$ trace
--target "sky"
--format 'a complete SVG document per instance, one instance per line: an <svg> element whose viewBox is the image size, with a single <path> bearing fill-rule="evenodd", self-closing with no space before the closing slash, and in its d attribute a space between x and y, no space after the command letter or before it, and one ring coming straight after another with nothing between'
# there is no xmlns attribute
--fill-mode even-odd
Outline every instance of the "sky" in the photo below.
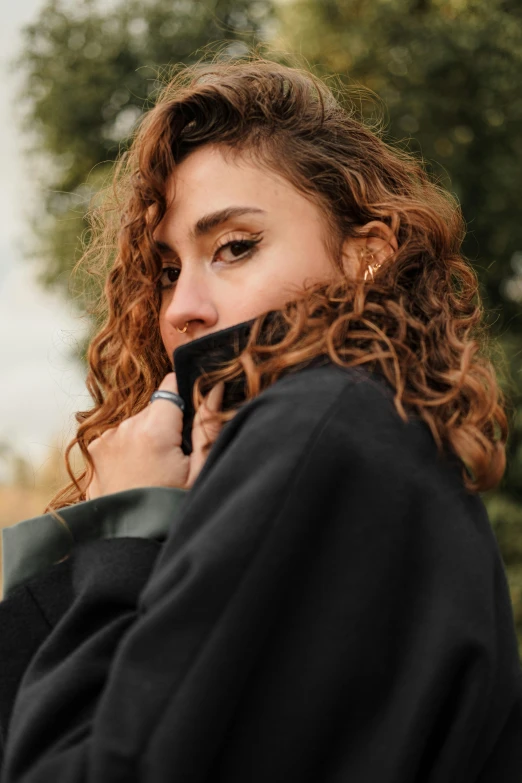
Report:
<svg viewBox="0 0 522 783"><path fill-rule="evenodd" d="M16 106L19 77L8 68L21 46L20 30L23 25L36 19L44 0L18 0L3 7L0 31L0 363L0 444L7 444L31 464L35 473L43 465L51 448L62 447L74 432L74 411L89 407L89 398L85 390L84 372L70 357L74 343L83 337L85 327L81 319L64 300L45 291L36 282L36 269L22 254L21 246L27 243L30 206L38 196L31 177L30 164L24 152L25 140L20 129ZM0 462L0 479L5 478L5 468Z"/></svg>

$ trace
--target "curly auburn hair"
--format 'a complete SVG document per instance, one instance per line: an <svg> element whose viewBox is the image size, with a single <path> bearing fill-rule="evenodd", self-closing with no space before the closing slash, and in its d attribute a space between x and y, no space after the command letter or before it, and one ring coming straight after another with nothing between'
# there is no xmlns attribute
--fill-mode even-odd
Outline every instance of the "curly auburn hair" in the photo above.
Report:
<svg viewBox="0 0 522 783"><path fill-rule="evenodd" d="M276 311L275 330L283 330L283 339L269 345L259 342L265 313L256 318L245 350L225 366L196 380L192 400L196 411L209 388L220 380L244 379L247 402L287 371L323 353L340 366L366 365L381 371L395 390L394 403L404 421L412 410L427 423L439 450L450 449L461 459L463 482L469 491L483 491L498 485L505 469L505 446L508 430L503 395L487 352L487 335L475 272L460 251L466 229L460 208L453 196L433 181L413 154L383 141L380 124L371 127L358 114L349 88L343 88L341 101L327 83L303 68L278 64L252 52L242 57L177 67L154 107L144 115L128 149L116 164L112 187L99 208L90 214L94 237L79 264L99 270L106 280L100 310L105 321L89 345L87 386L95 404L90 410L77 413L78 431L66 449L65 460L71 482L48 503L49 511L83 500L93 467L87 446L103 432L146 407L151 393L173 367L160 338L158 282L162 265L152 237L167 208L166 186L178 163L201 145L219 144L226 154L246 154L257 164L280 175L319 206L326 227L325 242L334 264L342 274L341 247L347 238L365 236L365 223L376 219L386 223L398 239L398 248L371 279L346 277L306 287L303 297ZM81 476L73 474L69 454L77 444L86 464ZM229 421L235 410L217 412L220 421Z"/></svg>

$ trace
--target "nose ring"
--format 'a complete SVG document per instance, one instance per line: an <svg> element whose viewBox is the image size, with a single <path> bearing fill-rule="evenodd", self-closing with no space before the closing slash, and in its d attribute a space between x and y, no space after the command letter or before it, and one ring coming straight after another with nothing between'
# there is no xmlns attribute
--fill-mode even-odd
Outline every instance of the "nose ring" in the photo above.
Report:
<svg viewBox="0 0 522 783"><path fill-rule="evenodd" d="M188 325L189 322L186 322L185 325L184 329L180 329L177 327L175 327L177 331L181 333L185 333L187 331Z"/></svg>

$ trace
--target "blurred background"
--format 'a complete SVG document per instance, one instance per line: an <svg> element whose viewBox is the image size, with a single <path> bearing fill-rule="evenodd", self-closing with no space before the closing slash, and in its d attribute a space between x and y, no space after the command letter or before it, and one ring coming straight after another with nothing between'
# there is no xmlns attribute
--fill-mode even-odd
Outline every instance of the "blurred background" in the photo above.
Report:
<svg viewBox="0 0 522 783"><path fill-rule="evenodd" d="M63 450L74 429L73 411L90 407L84 388L84 351L91 326L80 287L71 285L70 271L89 239L84 214L141 113L150 107L170 64L194 62L213 44L226 44L225 56L241 55L248 44L263 43L281 59L295 54L317 73L350 84L361 84L374 92L386 123L385 138L413 151L424 160L427 170L458 197L469 229L463 251L478 273L491 334L491 345L510 404L511 433L508 448L508 469L499 489L483 495L506 567L522 653L522 218L520 205L522 188L522 8L518 0L109 0L18 0L2 10L0 68L1 233L0 244L0 526L38 514L63 480ZM375 113L375 103L361 101L362 112Z"/></svg>

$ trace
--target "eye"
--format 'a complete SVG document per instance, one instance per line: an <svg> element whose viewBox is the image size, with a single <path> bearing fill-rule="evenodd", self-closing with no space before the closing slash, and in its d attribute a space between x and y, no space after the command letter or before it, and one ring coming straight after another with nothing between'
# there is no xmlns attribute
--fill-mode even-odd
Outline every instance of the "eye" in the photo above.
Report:
<svg viewBox="0 0 522 783"><path fill-rule="evenodd" d="M256 246L261 240L260 235L250 239L233 239L220 245L214 253L213 262L227 249L232 257L221 259L222 264L231 265L236 262L243 261L251 257L256 251ZM181 270L179 266L170 265L163 268L158 284L161 290L166 290L173 287L177 281Z"/></svg>
<svg viewBox="0 0 522 783"><path fill-rule="evenodd" d="M217 248L214 258L228 248L233 258L224 259L224 263L234 263L234 261L243 260L251 256L255 251L255 246L259 243L260 239L255 239L243 240L237 239L226 242Z"/></svg>
<svg viewBox="0 0 522 783"><path fill-rule="evenodd" d="M161 290L165 290L171 287L177 280L179 276L180 269L177 267L171 266L167 266L163 268L161 275L159 279L158 284Z"/></svg>

